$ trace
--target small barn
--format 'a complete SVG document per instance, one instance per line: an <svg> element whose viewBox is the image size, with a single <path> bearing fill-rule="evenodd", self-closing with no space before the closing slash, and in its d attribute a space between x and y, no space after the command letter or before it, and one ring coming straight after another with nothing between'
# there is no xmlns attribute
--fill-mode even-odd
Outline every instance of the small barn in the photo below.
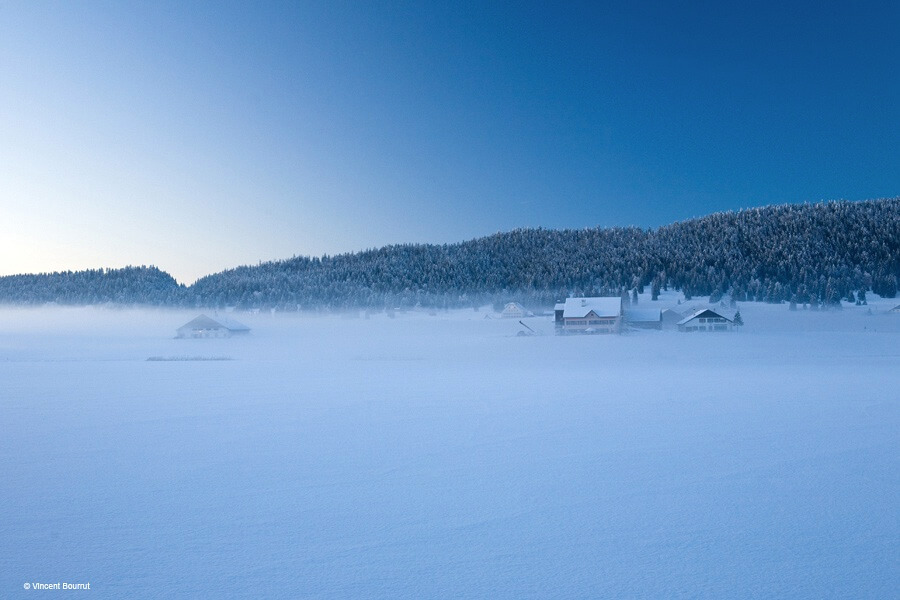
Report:
<svg viewBox="0 0 900 600"><path fill-rule="evenodd" d="M643 329L662 329L662 314L660 309L651 309L643 308L641 309L629 309L624 311L624 319L627 325L631 327Z"/></svg>
<svg viewBox="0 0 900 600"><path fill-rule="evenodd" d="M200 315L176 330L176 338L222 338L246 334L250 331L249 327L230 318L217 316L215 318L211 318L205 315Z"/></svg>
<svg viewBox="0 0 900 600"><path fill-rule="evenodd" d="M506 304L501 312L501 316L504 318L522 318L527 316L531 316L531 313L525 309L522 305L516 302L511 302Z"/></svg>
<svg viewBox="0 0 900 600"><path fill-rule="evenodd" d="M734 328L734 324L733 320L711 309L698 309L678 322L678 330L686 332L707 331L730 331Z"/></svg>
<svg viewBox="0 0 900 600"><path fill-rule="evenodd" d="M623 311L621 297L617 297L567 298L563 312L563 332L568 333L617 333L621 327Z"/></svg>

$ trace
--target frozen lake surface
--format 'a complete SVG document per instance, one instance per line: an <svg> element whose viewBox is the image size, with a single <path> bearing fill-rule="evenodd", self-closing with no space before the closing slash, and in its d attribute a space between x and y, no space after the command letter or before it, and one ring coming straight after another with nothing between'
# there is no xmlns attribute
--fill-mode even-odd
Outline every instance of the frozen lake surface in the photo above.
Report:
<svg viewBox="0 0 900 600"><path fill-rule="evenodd" d="M0 309L0 598L61 594L89 598L491 598L776 598L811 599L896 598L900 581L900 315L886 312L897 300L827 312L788 311L786 305L741 304L745 327L737 333L711 334L645 331L619 336L554 336L551 317L525 321L546 336L517 337L517 320L485 319L486 309L349 319L337 316L231 315L253 327L248 337L216 340L175 340L174 330L201 312L82 308ZM91 591L25 591L29 582L90 582ZM228 361L147 361L151 357L229 357Z"/></svg>

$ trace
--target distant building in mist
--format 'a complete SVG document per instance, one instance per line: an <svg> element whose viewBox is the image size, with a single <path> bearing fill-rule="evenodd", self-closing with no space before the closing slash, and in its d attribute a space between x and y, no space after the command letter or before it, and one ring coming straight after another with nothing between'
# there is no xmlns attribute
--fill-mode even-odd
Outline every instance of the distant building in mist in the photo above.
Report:
<svg viewBox="0 0 900 600"><path fill-rule="evenodd" d="M501 312L501 316L505 318L521 318L533 315L520 304L516 302L511 302L506 304Z"/></svg>
<svg viewBox="0 0 900 600"><path fill-rule="evenodd" d="M563 310L563 325L562 329L564 333L617 333L621 328L623 312L622 297L567 298Z"/></svg>
<svg viewBox="0 0 900 600"><path fill-rule="evenodd" d="M714 331L718 332L731 331L734 327L734 323L732 319L726 317L711 309L699 309L678 322L678 330L686 332L695 332Z"/></svg>
<svg viewBox="0 0 900 600"><path fill-rule="evenodd" d="M176 330L176 338L221 338L247 334L250 330L249 327L230 318L217 316L215 318L211 318L205 315L200 315Z"/></svg>

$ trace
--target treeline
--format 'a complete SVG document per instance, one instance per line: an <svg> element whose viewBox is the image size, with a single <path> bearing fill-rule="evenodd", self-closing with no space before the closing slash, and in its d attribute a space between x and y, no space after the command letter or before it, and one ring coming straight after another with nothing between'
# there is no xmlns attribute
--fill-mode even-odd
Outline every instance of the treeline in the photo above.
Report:
<svg viewBox="0 0 900 600"><path fill-rule="evenodd" d="M25 274L0 277L0 302L10 304L39 304L54 303L70 305L112 304L135 305L141 304L178 306L184 304L186 299L186 287L178 284L172 276L155 267L140 266L117 269L98 269L37 274Z"/></svg>
<svg viewBox="0 0 900 600"><path fill-rule="evenodd" d="M23 303L81 303L114 302L198 306L312 310L354 307L460 307L515 300L537 308L569 296L619 294L648 286L654 295L663 289L682 289L687 296L732 295L736 300L837 304L843 299L854 301L868 290L887 297L896 296L900 269L900 198L860 202L832 202L809 205L786 205L715 214L650 230L623 228L568 230L522 229L455 244L396 245L338 256L302 257L236 268L202 278L190 287L178 286L169 276L151 267L0 278L0 301Z"/></svg>

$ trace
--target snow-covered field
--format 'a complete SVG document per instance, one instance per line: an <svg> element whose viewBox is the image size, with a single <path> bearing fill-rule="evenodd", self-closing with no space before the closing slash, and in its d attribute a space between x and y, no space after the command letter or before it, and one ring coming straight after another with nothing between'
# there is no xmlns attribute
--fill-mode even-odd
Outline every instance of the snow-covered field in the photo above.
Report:
<svg viewBox="0 0 900 600"><path fill-rule="evenodd" d="M417 312L352 319L336 316L232 315L254 328L245 339L175 340L174 331L199 313L78 308L0 310L0 598L72 595L85 598L509 598L722 598L865 599L897 598L900 580L900 315L885 312L899 301L878 301L830 312L788 311L786 305L741 304L745 327L737 333L713 334L643 331L620 336L554 336L551 317L525 321L546 336L519 337L517 320L485 319L485 311ZM90 583L90 591L36 591L23 588L32 583ZM231 361L147 361L151 357L229 357Z"/></svg>

